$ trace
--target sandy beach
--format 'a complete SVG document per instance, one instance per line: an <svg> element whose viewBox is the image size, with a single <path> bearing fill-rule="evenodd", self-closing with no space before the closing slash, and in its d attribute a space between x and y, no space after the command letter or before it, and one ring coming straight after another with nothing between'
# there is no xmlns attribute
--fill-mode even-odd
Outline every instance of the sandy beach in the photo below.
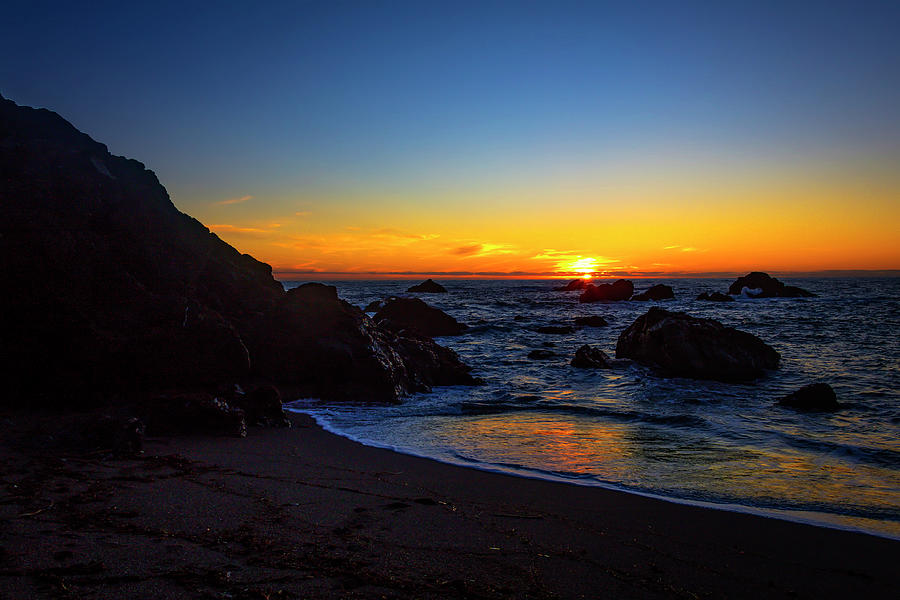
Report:
<svg viewBox="0 0 900 600"><path fill-rule="evenodd" d="M896 567L900 546L893 540L747 515L687 506L606 490L485 473L360 445L321 430L308 416L294 415L292 429L253 428L246 439L203 437L148 440L143 455L121 459L100 453L41 451L39 437L27 436L15 417L4 418L3 469L4 494L0 509L0 595L4 598L402 598L793 597L892 597L900 581Z"/></svg>

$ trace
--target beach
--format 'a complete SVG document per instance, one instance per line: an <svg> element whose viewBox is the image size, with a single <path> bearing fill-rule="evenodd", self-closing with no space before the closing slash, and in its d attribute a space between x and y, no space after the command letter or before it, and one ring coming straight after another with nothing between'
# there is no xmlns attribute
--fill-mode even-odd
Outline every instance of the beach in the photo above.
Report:
<svg viewBox="0 0 900 600"><path fill-rule="evenodd" d="M400 598L793 597L892 597L899 585L897 540L675 503L614 491L467 469L358 444L322 430L306 415L291 415L292 428L252 428L247 438L204 437L148 438L142 455L130 457L60 450L42 441L40 417L13 413L3 419L2 464L4 492L0 518L0 598Z"/></svg>

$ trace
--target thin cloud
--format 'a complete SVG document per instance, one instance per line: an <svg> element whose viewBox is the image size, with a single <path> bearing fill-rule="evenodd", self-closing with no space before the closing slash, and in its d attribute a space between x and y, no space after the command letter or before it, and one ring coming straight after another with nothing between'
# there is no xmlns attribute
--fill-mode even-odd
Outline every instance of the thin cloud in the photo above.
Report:
<svg viewBox="0 0 900 600"><path fill-rule="evenodd" d="M246 195L241 197L228 199L213 203L216 205L231 205L243 203L254 198L252 195Z"/></svg>
<svg viewBox="0 0 900 600"><path fill-rule="evenodd" d="M513 254L515 251L511 245L505 244L479 243L472 243L456 247L451 249L449 253L466 258L471 257L480 257L494 255Z"/></svg>

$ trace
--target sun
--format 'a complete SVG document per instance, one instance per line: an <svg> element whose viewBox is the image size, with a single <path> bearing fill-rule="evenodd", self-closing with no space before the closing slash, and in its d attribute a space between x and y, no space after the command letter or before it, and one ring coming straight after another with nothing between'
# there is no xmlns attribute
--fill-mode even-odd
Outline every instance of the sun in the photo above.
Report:
<svg viewBox="0 0 900 600"><path fill-rule="evenodd" d="M564 265L564 269L569 272L577 273L583 277L581 278L589 279L599 266L599 260L591 257L579 257L578 259L568 262Z"/></svg>

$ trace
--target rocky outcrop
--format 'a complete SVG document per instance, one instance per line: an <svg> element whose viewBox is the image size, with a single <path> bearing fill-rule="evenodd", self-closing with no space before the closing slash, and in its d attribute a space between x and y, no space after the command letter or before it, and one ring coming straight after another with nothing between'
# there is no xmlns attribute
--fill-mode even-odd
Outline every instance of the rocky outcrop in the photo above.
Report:
<svg viewBox="0 0 900 600"><path fill-rule="evenodd" d="M632 281L621 279L611 284L604 284L596 285L588 283L579 297L579 302L585 303L601 301L617 301L628 300L633 296L634 288Z"/></svg>
<svg viewBox="0 0 900 600"><path fill-rule="evenodd" d="M574 321L576 326L595 327L600 327L607 326L608 322L602 317L597 315L591 315L593 316L579 317L575 317Z"/></svg>
<svg viewBox="0 0 900 600"><path fill-rule="evenodd" d="M822 383L815 383L803 387L796 391L781 398L777 402L778 405L784 406L804 411L834 411L841 408L834 391L829 384Z"/></svg>
<svg viewBox="0 0 900 600"><path fill-rule="evenodd" d="M572 291L583 290L590 283L583 279L575 279L567 284L553 288L554 291Z"/></svg>
<svg viewBox="0 0 900 600"><path fill-rule="evenodd" d="M535 329L536 332L546 334L567 334L574 333L575 328L570 326L540 326Z"/></svg>
<svg viewBox="0 0 900 600"><path fill-rule="evenodd" d="M363 400L392 402L432 380L431 370L449 373L445 364L427 365L429 355L452 360L434 347L414 354L360 311L337 299L334 288L305 286L288 294L272 276L271 267L235 250L194 219L178 211L153 173L136 161L110 155L107 149L52 112L21 107L0 97L0 273L7 293L0 294L0 374L5 384L4 404L23 404L22 398L65 401L71 407L160 389L213 390L224 384L267 380L279 387L294 386L316 396L342 396L341 392L365 391Z"/></svg>
<svg viewBox="0 0 900 600"><path fill-rule="evenodd" d="M247 434L247 422L243 411L231 405L223 399L208 393L185 393L160 396L144 404L140 408L148 435L156 436L165 435L198 434L224 435L244 438Z"/></svg>
<svg viewBox="0 0 900 600"><path fill-rule="evenodd" d="M407 292L429 293L447 293L447 290L442 286L429 278L420 284L411 287L407 289Z"/></svg>
<svg viewBox="0 0 900 600"><path fill-rule="evenodd" d="M655 307L640 317L619 336L616 348L616 356L634 359L638 362L659 368L669 375L726 381L751 380L764 374L766 370L777 369L781 355L754 335L725 326L715 320L696 318L680 312L671 312Z"/></svg>
<svg viewBox="0 0 900 600"><path fill-rule="evenodd" d="M449 336L459 335L468 329L467 325L460 323L454 318L441 310L430 306L418 298L391 298L385 304L372 318L383 327L395 331L410 329L426 337Z"/></svg>
<svg viewBox="0 0 900 600"><path fill-rule="evenodd" d="M575 355L570 364L574 367L581 368L612 368L613 364L608 356L601 350L593 348L589 345L583 345L577 349Z"/></svg>
<svg viewBox="0 0 900 600"><path fill-rule="evenodd" d="M697 296L696 300L704 301L727 302L734 302L734 297L718 292L704 292Z"/></svg>
<svg viewBox="0 0 900 600"><path fill-rule="evenodd" d="M635 295L630 299L637 301L659 300L670 299L674 299L674 291L670 286L662 284L658 284L641 293Z"/></svg>
<svg viewBox="0 0 900 600"><path fill-rule="evenodd" d="M729 286L728 293L732 295L743 295L753 298L786 297L792 298L799 297L815 297L816 295L804 289L794 286L789 286L763 272L752 272L747 275L739 278Z"/></svg>

